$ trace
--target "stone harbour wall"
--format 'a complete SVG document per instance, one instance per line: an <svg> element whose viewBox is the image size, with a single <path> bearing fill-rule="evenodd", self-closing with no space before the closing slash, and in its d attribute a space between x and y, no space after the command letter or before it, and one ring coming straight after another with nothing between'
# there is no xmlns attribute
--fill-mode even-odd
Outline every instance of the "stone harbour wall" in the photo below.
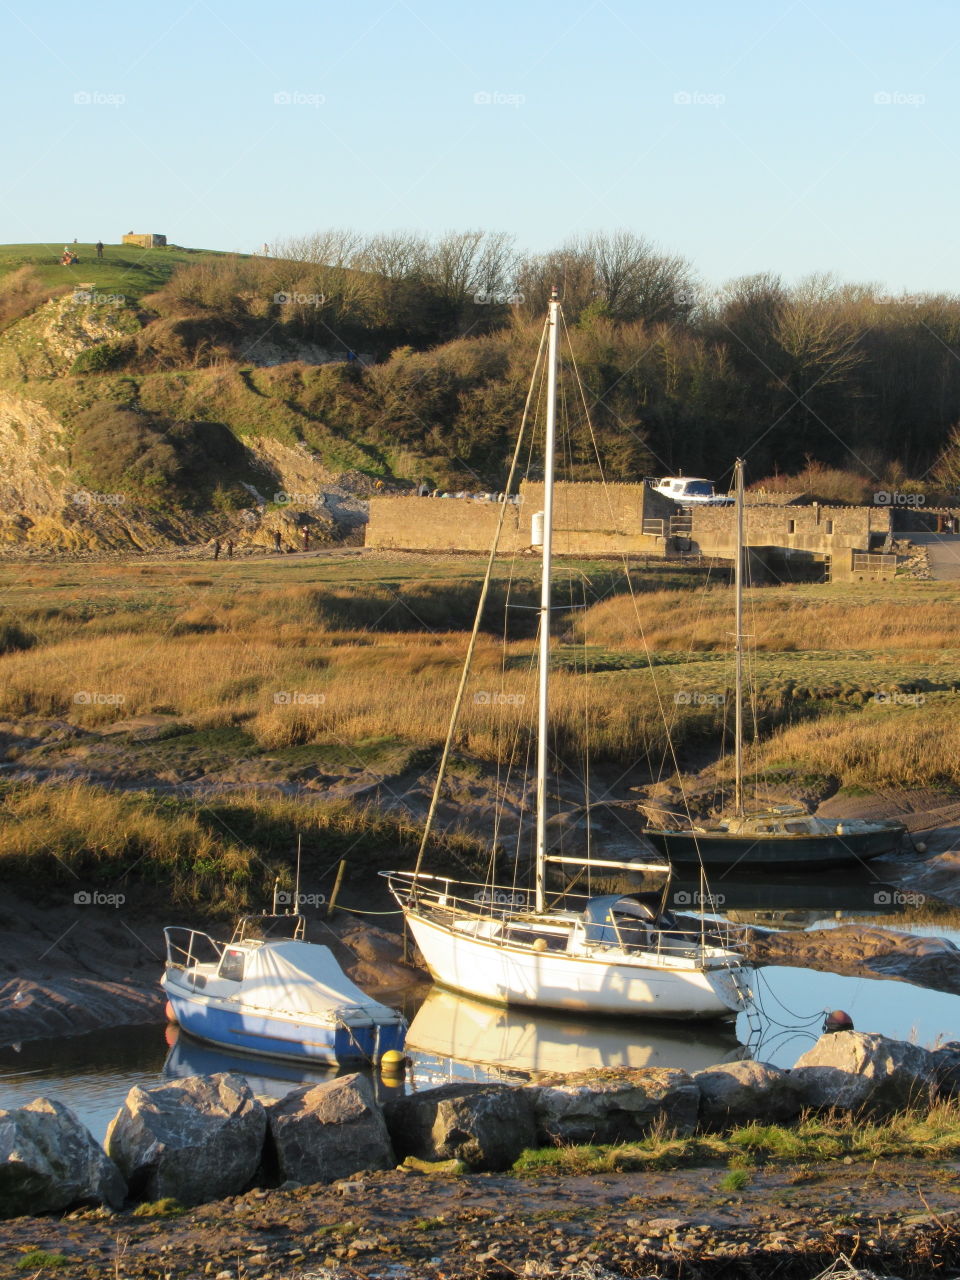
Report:
<svg viewBox="0 0 960 1280"><path fill-rule="evenodd" d="M554 489L554 551L559 555L621 554L665 555L665 538L654 533L643 534L644 520L668 520L677 507L644 484L580 484L561 482ZM385 549L460 551L487 551L491 547L501 503L463 498L425 498L405 496L371 497L365 545ZM505 552L526 551L532 546L532 522L534 514L543 510L544 484L523 482L518 503L508 503L499 547Z"/></svg>

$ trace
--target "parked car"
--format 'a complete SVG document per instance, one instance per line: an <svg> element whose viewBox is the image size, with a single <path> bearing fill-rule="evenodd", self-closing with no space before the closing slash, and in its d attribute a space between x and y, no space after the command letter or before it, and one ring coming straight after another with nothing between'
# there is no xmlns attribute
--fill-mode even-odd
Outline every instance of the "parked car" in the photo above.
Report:
<svg viewBox="0 0 960 1280"><path fill-rule="evenodd" d="M653 489L657 492L681 505L727 505L733 502L732 496L727 494L717 494L712 481L701 477L664 477L650 481Z"/></svg>

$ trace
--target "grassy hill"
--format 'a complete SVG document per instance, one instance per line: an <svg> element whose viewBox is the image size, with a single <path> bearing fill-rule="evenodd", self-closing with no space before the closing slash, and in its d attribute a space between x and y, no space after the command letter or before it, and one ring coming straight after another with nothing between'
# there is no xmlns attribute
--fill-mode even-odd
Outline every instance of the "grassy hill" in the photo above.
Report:
<svg viewBox="0 0 960 1280"><path fill-rule="evenodd" d="M142 249L129 245L104 243L104 258L98 261L94 244L69 244L80 260L76 266L66 267L59 264L63 244L0 244L0 282L7 275L26 266L33 268L49 288L59 288L64 285L93 284L99 292L122 295L133 302L165 285L177 267L209 258L227 256L220 252L171 246L154 249Z"/></svg>

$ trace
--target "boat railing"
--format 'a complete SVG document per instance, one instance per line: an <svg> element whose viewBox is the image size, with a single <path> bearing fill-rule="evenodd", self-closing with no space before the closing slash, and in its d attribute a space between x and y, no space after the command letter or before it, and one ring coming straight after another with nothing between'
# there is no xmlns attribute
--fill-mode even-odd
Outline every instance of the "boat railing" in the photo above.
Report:
<svg viewBox="0 0 960 1280"><path fill-rule="evenodd" d="M171 926L164 929L168 967L187 970L200 963L219 963L227 944L217 941L204 932L181 926Z"/></svg>
<svg viewBox="0 0 960 1280"><path fill-rule="evenodd" d="M459 880L447 876L402 871L383 873L401 908L425 911L440 921L489 920L505 925L513 923L519 927L534 914L534 894L521 887ZM704 947L741 951L748 938L749 928L710 913L669 914L644 921L637 919L620 923L615 916L609 922L615 945L660 956L695 955ZM580 916L593 895L559 891L548 895L547 908L550 914ZM489 941L507 944L513 940L508 929L503 929Z"/></svg>

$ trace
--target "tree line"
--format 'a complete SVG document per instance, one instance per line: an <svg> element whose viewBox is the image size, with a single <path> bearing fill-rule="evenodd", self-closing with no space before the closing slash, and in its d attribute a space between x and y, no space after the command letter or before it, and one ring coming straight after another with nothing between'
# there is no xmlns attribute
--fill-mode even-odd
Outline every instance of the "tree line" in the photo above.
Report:
<svg viewBox="0 0 960 1280"><path fill-rule="evenodd" d="M340 402L351 430L431 456L455 458L450 474L475 475L494 486L525 394L529 362L552 286L557 285L604 456L618 474L681 469L722 479L736 453L745 455L753 477L798 472L811 459L888 484L910 475L920 484L939 466L960 422L960 297L950 293L888 296L879 286L815 274L792 286L773 273L749 275L710 289L685 257L664 251L631 231L579 236L544 254L522 254L509 234L471 230L431 238L408 232L365 237L341 228L276 243L270 256L209 258L179 269L165 288L145 301L165 320L202 334L206 323L297 334L343 355L367 357L354 398L363 402L362 421L353 421L355 405ZM574 466L593 449L585 435L571 446Z"/></svg>

